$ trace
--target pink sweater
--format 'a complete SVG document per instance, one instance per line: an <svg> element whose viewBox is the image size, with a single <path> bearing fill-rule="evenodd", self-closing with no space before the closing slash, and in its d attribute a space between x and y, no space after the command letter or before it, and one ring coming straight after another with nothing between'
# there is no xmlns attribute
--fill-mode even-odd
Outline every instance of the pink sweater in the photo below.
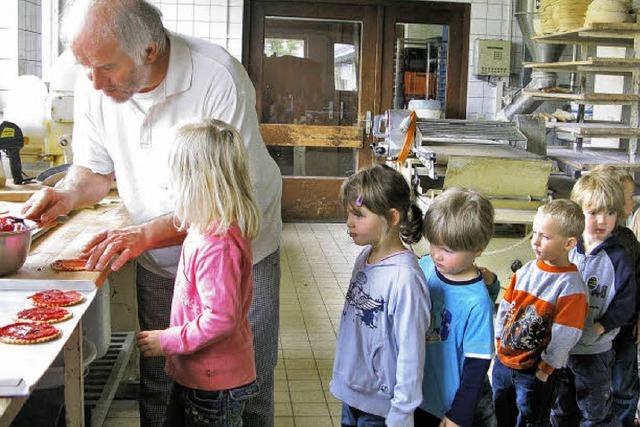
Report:
<svg viewBox="0 0 640 427"><path fill-rule="evenodd" d="M220 390L233 388L250 383L256 378L252 335L247 317L252 297L252 254L250 241L243 236L239 228L234 225L226 234L218 236L210 234L204 235L190 231L184 241L175 284L172 305L170 327L162 332L160 340L162 349L167 356L166 371L178 383L186 387L207 390Z"/></svg>

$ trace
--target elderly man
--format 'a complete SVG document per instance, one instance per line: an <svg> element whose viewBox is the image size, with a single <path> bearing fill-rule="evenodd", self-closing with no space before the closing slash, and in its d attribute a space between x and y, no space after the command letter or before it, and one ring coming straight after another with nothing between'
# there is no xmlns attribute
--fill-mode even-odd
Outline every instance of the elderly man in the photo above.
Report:
<svg viewBox="0 0 640 427"><path fill-rule="evenodd" d="M137 286L139 321L143 331L168 328L173 285L183 236L173 225L171 198L167 189L167 154L171 143L170 128L182 121L215 117L238 128L247 147L253 184L262 213L261 231L254 243L254 293L250 316L254 337L260 395L247 403L244 425L263 427L273 425L273 372L277 359L279 263L281 177L260 136L255 106L255 91L244 68L223 49L208 42L171 33L162 26L160 11L143 0L76 0L65 11L63 30L74 56L87 73L76 82L75 124L73 134L74 165L60 187L37 192L25 205L24 212L27 217L47 222L73 209L95 203L105 196L116 178L120 196L135 225L97 235L85 249L88 267L119 269L128 260L138 257ZM141 359L141 426L158 426L162 424L171 382L164 372L164 358Z"/></svg>

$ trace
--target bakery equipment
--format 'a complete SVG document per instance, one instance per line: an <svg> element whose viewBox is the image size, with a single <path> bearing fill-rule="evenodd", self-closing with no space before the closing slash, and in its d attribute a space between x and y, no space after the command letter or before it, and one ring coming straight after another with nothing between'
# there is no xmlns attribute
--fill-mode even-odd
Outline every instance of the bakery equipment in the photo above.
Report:
<svg viewBox="0 0 640 427"><path fill-rule="evenodd" d="M29 183L33 181L33 179L26 176L23 171L20 155L20 150L25 146L24 137L21 129L14 123L7 121L3 121L0 125L0 150L6 154L9 160L11 172L14 184L20 185Z"/></svg>
<svg viewBox="0 0 640 427"><path fill-rule="evenodd" d="M515 16L523 35L523 40L533 62L554 62L558 60L565 46L554 44L546 44L535 43L531 37L540 32L540 0L515 0ZM518 114L527 114L533 112L544 102L524 93L528 90L537 90L554 87L557 83L557 73L541 70L534 70L531 75L531 80L528 85L515 95L509 104L502 111L498 112L498 117L507 120L511 120Z"/></svg>
<svg viewBox="0 0 640 427"><path fill-rule="evenodd" d="M373 136L378 139L372 144L372 148L377 156L393 158L397 157L400 153L404 145L411 123L411 112L408 110L401 110L391 109L386 111L384 115L378 115L374 117ZM416 131L413 139L407 142L415 147L420 146L421 136L419 131Z"/></svg>

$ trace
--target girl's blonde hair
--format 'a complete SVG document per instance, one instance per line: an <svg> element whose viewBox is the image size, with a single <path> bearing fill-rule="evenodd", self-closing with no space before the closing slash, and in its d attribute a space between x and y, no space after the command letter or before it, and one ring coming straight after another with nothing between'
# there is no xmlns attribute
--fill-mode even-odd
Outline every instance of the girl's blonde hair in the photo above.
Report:
<svg viewBox="0 0 640 427"><path fill-rule="evenodd" d="M246 237L251 239L257 236L261 216L255 198L248 169L247 155L241 136L233 127L219 120L208 119L203 121L183 125L175 130L176 139L169 156L169 171L171 184L176 193L175 215L179 221L179 226L181 230L191 227L203 233L208 232L219 234L226 232L231 225L235 223Z"/></svg>

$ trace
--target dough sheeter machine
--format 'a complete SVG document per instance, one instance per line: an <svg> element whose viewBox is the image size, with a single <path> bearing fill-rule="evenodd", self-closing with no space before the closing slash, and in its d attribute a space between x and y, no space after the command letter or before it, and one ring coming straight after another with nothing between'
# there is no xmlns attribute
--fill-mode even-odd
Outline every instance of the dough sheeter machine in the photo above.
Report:
<svg viewBox="0 0 640 427"><path fill-rule="evenodd" d="M376 155L394 163L412 185L419 204L424 205L441 190L455 186L473 188L488 196L496 209L496 222L529 224L535 211L548 197L548 180L551 172L552 162L546 159L545 130L543 122L529 116L516 116L515 122L477 121L446 119L424 119L407 110L389 110L383 115L375 117L373 135L376 141L372 147Z"/></svg>

